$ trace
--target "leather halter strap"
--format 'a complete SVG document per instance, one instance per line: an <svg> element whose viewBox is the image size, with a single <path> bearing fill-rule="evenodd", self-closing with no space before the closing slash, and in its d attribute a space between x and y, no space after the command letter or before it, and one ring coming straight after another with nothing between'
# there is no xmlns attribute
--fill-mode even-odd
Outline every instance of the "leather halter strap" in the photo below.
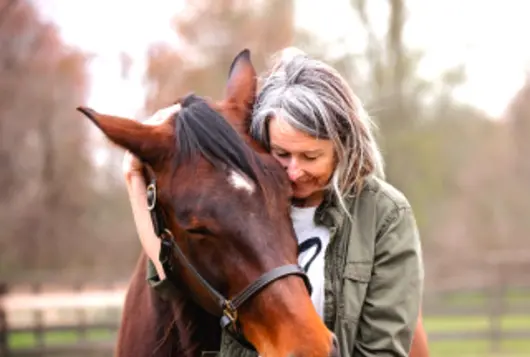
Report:
<svg viewBox="0 0 530 357"><path fill-rule="evenodd" d="M248 285L239 293L229 299L222 294L207 281L201 275L189 260L175 241L174 237L170 230L166 228L157 202L157 193L156 180L153 175L148 175L150 181L147 187L147 201L156 235L159 237L161 244L159 259L167 278L171 280L174 275L172 260L174 258L178 260L184 267L190 271L195 279L211 297L215 303L216 311L202 307L212 315L220 317L220 326L225 330L242 345L251 350L255 350L255 348L244 336L241 330L238 318L238 309L261 290L276 280L293 275L298 276L302 278L310 294L312 289L308 277L304 271L298 264L292 264L284 265L273 269L265 273ZM192 298L197 301L196 296Z"/></svg>

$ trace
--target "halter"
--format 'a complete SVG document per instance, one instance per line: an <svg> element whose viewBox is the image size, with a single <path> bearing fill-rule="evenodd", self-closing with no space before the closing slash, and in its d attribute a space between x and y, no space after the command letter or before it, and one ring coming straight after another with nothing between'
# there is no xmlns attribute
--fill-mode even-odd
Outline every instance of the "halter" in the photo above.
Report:
<svg viewBox="0 0 530 357"><path fill-rule="evenodd" d="M153 174L147 187L147 203L151 216L155 232L160 241L161 246L159 255L159 259L167 278L171 280L174 274L172 259L176 259L187 269L191 272L195 280L202 285L214 302L218 311L212 311L203 307L207 311L213 315L220 317L220 325L222 329L226 331L242 345L251 350L255 351L255 347L245 338L242 332L239 320L238 309L261 290L273 282L281 278L293 275L298 276L302 278L309 292L311 293L311 286L308 277L302 268L296 264L290 264L281 266L273 269L265 273L253 282L248 285L242 291L231 298L227 298L206 281L188 259L177 244L171 231L165 225L160 211L160 207L157 203L157 191L156 180ZM197 301L196 297L192 297Z"/></svg>

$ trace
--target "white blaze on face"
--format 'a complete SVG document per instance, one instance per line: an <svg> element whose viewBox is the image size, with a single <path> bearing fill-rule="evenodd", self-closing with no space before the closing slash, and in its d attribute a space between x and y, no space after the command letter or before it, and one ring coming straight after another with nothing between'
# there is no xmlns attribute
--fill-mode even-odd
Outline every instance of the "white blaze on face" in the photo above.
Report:
<svg viewBox="0 0 530 357"><path fill-rule="evenodd" d="M251 180L246 177L235 171L231 170L228 179L231 185L235 188L239 190L244 190L251 194L253 193L255 189L255 185L254 184Z"/></svg>

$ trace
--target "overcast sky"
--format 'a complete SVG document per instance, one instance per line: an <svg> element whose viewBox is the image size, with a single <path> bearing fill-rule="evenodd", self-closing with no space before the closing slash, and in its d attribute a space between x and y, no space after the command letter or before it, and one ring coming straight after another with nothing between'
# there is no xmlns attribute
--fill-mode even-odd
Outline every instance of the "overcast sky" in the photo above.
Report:
<svg viewBox="0 0 530 357"><path fill-rule="evenodd" d="M459 98L483 109L492 115L500 115L508 101L523 82L525 70L530 63L530 46L523 44L523 33L530 34L530 23L527 19L530 9L530 1L506 0L408 0L410 13L406 36L408 43L426 50L427 56L420 73L427 77L437 75L442 69L464 60L468 67L469 80L463 90L457 92ZM57 23L65 40L97 55L90 67L92 86L88 104L100 110L122 115L134 115L141 108L143 101L142 77L145 64L145 50L152 41L175 41L175 35L169 27L169 18L182 7L182 2L177 0L137 1L115 0L36 0L43 14ZM352 46L358 44L352 24L353 15L348 8L348 0L330 0L324 1L296 0L296 23L300 26L309 28L324 38L346 37ZM120 79L119 53L123 51L132 56L134 61L130 78L127 82ZM376 22L383 24L386 16L385 0L370 0ZM126 7L127 15L122 12Z"/></svg>

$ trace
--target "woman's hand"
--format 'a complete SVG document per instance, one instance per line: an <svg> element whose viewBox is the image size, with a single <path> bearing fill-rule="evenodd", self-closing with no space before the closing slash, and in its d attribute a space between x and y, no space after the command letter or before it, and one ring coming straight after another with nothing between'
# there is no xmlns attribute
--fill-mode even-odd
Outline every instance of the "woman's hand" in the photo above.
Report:
<svg viewBox="0 0 530 357"><path fill-rule="evenodd" d="M142 162L130 152L126 152L122 167L125 178L127 191L132 210L134 220L138 235L143 249L156 268L160 280L164 279L165 275L162 267L158 259L160 247L158 239L155 234L152 220L147 205L147 195L145 182L142 173ZM180 110L180 105L177 104L157 111L154 115L145 120L143 124L152 125L158 125L171 117Z"/></svg>
<svg viewBox="0 0 530 357"><path fill-rule="evenodd" d="M142 168L143 166L140 160L129 151L126 151L124 157L122 167L123 173L125 177L126 183L130 183L133 177L142 177Z"/></svg>
<svg viewBox="0 0 530 357"><path fill-rule="evenodd" d="M129 151L127 151L124 156L124 159L122 165L122 170L125 177L126 182L130 183L132 177L142 177L142 168L143 166L140 160ZM160 124L170 118L178 112L181 108L180 104L177 104L161 109L156 112L150 117L145 120L143 124L155 126Z"/></svg>

